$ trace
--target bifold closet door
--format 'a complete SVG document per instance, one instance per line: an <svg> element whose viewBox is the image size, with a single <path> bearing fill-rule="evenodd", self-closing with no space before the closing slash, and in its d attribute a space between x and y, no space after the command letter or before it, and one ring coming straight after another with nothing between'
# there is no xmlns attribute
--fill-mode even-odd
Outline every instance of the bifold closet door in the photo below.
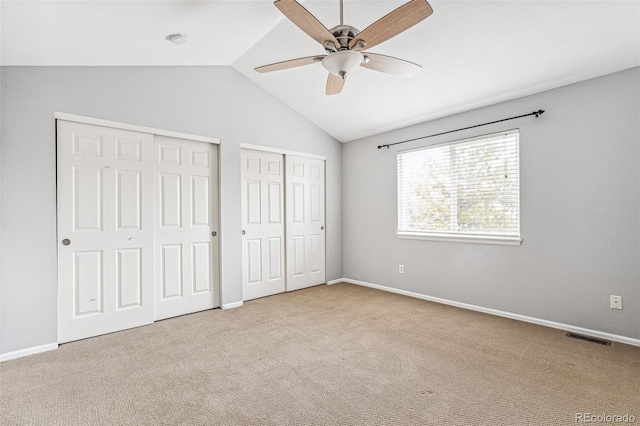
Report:
<svg viewBox="0 0 640 426"><path fill-rule="evenodd" d="M155 294L155 319L158 320L208 309L219 307L218 204L218 172L217 145L161 136L154 136L154 188L155 256L156 289Z"/></svg>
<svg viewBox="0 0 640 426"><path fill-rule="evenodd" d="M325 181L324 174L325 162L321 160L290 155L286 155L285 159L286 167L286 262L287 266L286 283L287 292L325 283Z"/></svg>
<svg viewBox="0 0 640 426"><path fill-rule="evenodd" d="M58 120L57 127L58 279L59 283L58 308L59 343L61 343L153 323L153 182L151 157L152 153L152 135Z"/></svg>
<svg viewBox="0 0 640 426"><path fill-rule="evenodd" d="M243 299L248 300L284 292L285 288L284 271L284 178L283 156L279 154L243 149L241 154L242 204L242 227Z"/></svg>

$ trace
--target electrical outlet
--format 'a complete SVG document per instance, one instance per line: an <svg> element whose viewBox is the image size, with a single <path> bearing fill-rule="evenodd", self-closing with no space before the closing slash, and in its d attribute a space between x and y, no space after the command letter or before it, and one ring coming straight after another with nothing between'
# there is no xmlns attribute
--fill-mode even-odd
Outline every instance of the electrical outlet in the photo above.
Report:
<svg viewBox="0 0 640 426"><path fill-rule="evenodd" d="M622 310L622 298L621 296L611 295L610 298L610 308L613 309Z"/></svg>
<svg viewBox="0 0 640 426"><path fill-rule="evenodd" d="M404 274L404 265L399 265L398 270L398 271L400 274Z"/></svg>

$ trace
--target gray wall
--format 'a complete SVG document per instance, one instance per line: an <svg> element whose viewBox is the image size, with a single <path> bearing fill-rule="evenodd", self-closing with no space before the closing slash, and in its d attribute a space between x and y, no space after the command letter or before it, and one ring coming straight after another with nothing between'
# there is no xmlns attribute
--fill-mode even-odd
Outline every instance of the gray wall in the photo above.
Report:
<svg viewBox="0 0 640 426"><path fill-rule="evenodd" d="M336 140L275 99L230 67L3 67L0 79L2 121L1 200L1 253L0 321L1 325L0 354L57 341L57 328L55 134L54 111L62 112L199 135L221 138L222 274L222 302L226 304L242 300L241 262L240 143L248 143L304 152L326 156L327 196L327 280L342 277L341 172L341 146Z"/></svg>
<svg viewBox="0 0 640 426"><path fill-rule="evenodd" d="M640 70L635 68L629 70L512 101L353 142L343 145L343 244L345 277L446 299L640 339ZM401 145L400 150L514 128L520 128L521 200L521 231L523 242L519 247L396 239L394 234L397 226L396 173L396 148L377 150L376 145L423 136L530 112L539 109L547 110L539 119L528 118ZM609 309L609 296L613 294L623 296L623 311ZM405 264L405 275L397 274L398 264Z"/></svg>

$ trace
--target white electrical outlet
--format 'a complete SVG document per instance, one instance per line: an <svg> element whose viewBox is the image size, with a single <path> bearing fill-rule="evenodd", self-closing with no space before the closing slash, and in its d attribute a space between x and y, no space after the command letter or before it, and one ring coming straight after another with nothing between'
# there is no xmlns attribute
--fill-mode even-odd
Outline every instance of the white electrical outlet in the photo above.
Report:
<svg viewBox="0 0 640 426"><path fill-rule="evenodd" d="M610 308L613 309L622 310L622 298L621 296L611 295L610 298Z"/></svg>
<svg viewBox="0 0 640 426"><path fill-rule="evenodd" d="M399 265L398 270L399 273L402 274L404 273L404 265Z"/></svg>

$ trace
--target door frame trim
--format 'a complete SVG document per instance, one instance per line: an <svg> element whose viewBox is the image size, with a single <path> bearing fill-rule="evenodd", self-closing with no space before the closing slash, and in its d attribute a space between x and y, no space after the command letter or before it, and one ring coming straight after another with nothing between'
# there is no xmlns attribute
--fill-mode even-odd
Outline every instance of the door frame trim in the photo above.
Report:
<svg viewBox="0 0 640 426"><path fill-rule="evenodd" d="M305 153L283 149L244 143L240 143L240 149L249 149L253 150L269 152L278 154L291 155L307 158L322 160L326 161L326 157L319 155Z"/></svg>
<svg viewBox="0 0 640 426"><path fill-rule="evenodd" d="M55 111L54 118L56 119L105 127L126 130L155 135L171 137L182 139L186 139L199 142L203 142L217 144L221 143L220 139L209 137L189 134L185 133L166 130L149 127L106 120L96 118L77 115L59 112Z"/></svg>

